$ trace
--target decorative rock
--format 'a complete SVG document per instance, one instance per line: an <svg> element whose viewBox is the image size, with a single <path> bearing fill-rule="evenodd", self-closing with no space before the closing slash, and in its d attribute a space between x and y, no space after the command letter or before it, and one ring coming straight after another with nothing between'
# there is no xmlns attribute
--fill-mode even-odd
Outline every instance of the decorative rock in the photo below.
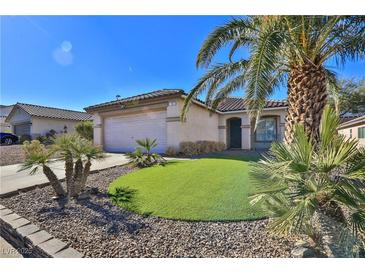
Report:
<svg viewBox="0 0 365 274"><path fill-rule="evenodd" d="M80 253L74 249L69 247L56 253L53 257L58 258L81 258L83 257L81 253Z"/></svg>
<svg viewBox="0 0 365 274"><path fill-rule="evenodd" d="M85 200L90 198L89 194L87 193L81 193L78 197L77 199L80 200Z"/></svg>
<svg viewBox="0 0 365 274"><path fill-rule="evenodd" d="M67 244L57 239L53 238L38 245L41 249L49 255L51 255L51 256L60 251L66 247L67 247Z"/></svg>
<svg viewBox="0 0 365 274"><path fill-rule="evenodd" d="M34 233L40 230L36 225L32 224L28 224L28 225L23 226L17 229L17 232L23 236L24 237L25 237Z"/></svg>
<svg viewBox="0 0 365 274"><path fill-rule="evenodd" d="M302 240L298 240L294 245L296 247L302 247L309 248L311 247L310 243L309 243L306 241Z"/></svg>
<svg viewBox="0 0 365 274"><path fill-rule="evenodd" d="M92 174L88 177L88 186L97 187L100 192L96 195L90 194L90 199L81 201L71 200L65 207L61 208L58 201L52 201L53 189L49 186L42 189L37 189L8 198L3 199L1 203L23 216L29 217L34 224L51 232L57 238L67 243L85 257L208 257L212 258L221 257L291 257L290 253L297 238L275 236L267 232L268 220L225 222L193 222L169 220L152 216L142 216L116 206L112 204L106 193L110 183L123 174L129 173L132 169L126 166L109 169ZM27 240L25 246L33 248L31 256L44 257L48 255L39 248L40 242L36 246ZM70 252L67 247L51 255L55 257L67 256ZM34 235L47 232L38 231L26 237L34 239Z"/></svg>
<svg viewBox="0 0 365 274"><path fill-rule="evenodd" d="M34 246L39 245L39 244L44 242L53 238L53 236L46 232L47 231L41 230L26 237Z"/></svg>
<svg viewBox="0 0 365 274"><path fill-rule="evenodd" d="M296 247L292 250L291 254L293 257L298 258L312 258L317 257L315 251L313 249L304 247Z"/></svg>

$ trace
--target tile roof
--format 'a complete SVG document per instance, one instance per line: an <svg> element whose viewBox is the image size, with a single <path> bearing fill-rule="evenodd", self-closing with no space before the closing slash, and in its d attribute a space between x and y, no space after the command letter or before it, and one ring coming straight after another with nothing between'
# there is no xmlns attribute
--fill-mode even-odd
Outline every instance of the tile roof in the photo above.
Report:
<svg viewBox="0 0 365 274"><path fill-rule="evenodd" d="M4 106L6 105L0 105L0 117L7 117L11 111L14 106L15 105Z"/></svg>
<svg viewBox="0 0 365 274"><path fill-rule="evenodd" d="M22 103L18 103L14 106L16 106L22 109L30 115L33 116L58 119L73 120L81 121L92 120L92 115L85 112L76 111L64 109L50 107L28 104Z"/></svg>
<svg viewBox="0 0 365 274"><path fill-rule="evenodd" d="M188 95L181 89L164 89L151 92L138 95L111 101L91 106L85 108L86 111L105 107L106 106L114 105L122 103L136 101L140 100L157 98L171 95L175 95L179 94L184 95ZM235 111L246 110L243 99L239 98L229 97L224 100L218 107L217 110L223 112ZM279 101L281 100L268 100L265 108L287 107L287 103L285 100ZM205 103L199 100L198 101L203 104Z"/></svg>
<svg viewBox="0 0 365 274"><path fill-rule="evenodd" d="M343 128L353 126L359 124L365 124L365 115L362 115L362 116L346 121L341 123L338 128L340 129Z"/></svg>
<svg viewBox="0 0 365 274"><path fill-rule="evenodd" d="M246 110L246 109L243 98L228 97L222 102L220 104L217 109L222 112L237 111ZM288 106L286 101L284 100L268 100L266 103L265 108L269 108L286 107Z"/></svg>
<svg viewBox="0 0 365 274"><path fill-rule="evenodd" d="M89 106L83 109L87 110L85 111L89 110L117 104L129 102L143 100L148 99L152 99L161 97L166 96L178 94L185 94L183 90L179 89L161 89L163 90L159 90L134 96L124 98L107 102L95 105Z"/></svg>

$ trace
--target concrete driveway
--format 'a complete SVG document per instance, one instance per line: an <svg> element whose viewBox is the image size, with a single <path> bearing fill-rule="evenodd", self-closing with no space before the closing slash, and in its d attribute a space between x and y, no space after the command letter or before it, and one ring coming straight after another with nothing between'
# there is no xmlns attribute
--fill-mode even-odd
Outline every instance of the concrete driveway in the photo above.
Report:
<svg viewBox="0 0 365 274"><path fill-rule="evenodd" d="M16 165L0 166L0 197L7 194L31 187L48 183L48 181L41 170L39 170L33 175L29 175L29 171L25 171L17 172L21 166L20 164L14 164ZM125 154L107 153L106 159L99 161L95 161L92 163L91 170L98 170L105 169L111 167L128 163L128 160ZM64 162L57 161L49 165L55 173L59 179L63 179L65 177L64 170Z"/></svg>

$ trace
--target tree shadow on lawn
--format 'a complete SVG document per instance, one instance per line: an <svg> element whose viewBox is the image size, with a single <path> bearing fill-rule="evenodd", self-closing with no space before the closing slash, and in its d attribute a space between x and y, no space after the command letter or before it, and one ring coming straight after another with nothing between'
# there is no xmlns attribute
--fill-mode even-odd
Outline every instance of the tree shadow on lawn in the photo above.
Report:
<svg viewBox="0 0 365 274"><path fill-rule="evenodd" d="M99 192L96 196L94 194L95 200L90 197L86 199L69 202L64 208L60 207L45 207L39 210L39 213L45 215L49 218L60 219L64 219L73 215L78 216L82 216L83 219L87 221L89 225L97 227L104 227L107 233L114 235L124 232L131 234L137 234L142 229L148 229L148 225L143 222L143 217L133 218L137 215L129 211L116 206L110 201L108 194ZM93 214L84 212L86 208L93 211Z"/></svg>

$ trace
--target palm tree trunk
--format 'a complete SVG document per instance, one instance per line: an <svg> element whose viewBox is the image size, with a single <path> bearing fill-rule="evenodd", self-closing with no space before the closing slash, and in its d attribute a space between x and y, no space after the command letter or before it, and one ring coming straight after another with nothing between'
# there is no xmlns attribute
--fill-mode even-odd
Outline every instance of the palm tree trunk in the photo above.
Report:
<svg viewBox="0 0 365 274"><path fill-rule="evenodd" d="M80 159L78 159L75 164L75 168L73 180L75 184L75 192L73 196L76 196L80 194L81 188L81 183L83 172L83 167L82 160Z"/></svg>
<svg viewBox="0 0 365 274"><path fill-rule="evenodd" d="M66 193L62 186L57 177L51 169L47 165L43 165L43 172L49 181L51 185L57 196L61 197L66 196Z"/></svg>
<svg viewBox="0 0 365 274"><path fill-rule="evenodd" d="M88 160L85 165L84 168L82 177L81 182L80 192L81 191L83 191L85 187L87 179L88 175L89 176L91 166L91 162L92 161Z"/></svg>
<svg viewBox="0 0 365 274"><path fill-rule="evenodd" d="M303 124L308 137L312 138L313 143L317 143L319 136L319 130L322 113L327 101L326 78L326 74L323 68L315 66L311 64L304 64L291 67L288 82L288 108L285 126L285 142L289 144L293 141L295 125L299 124Z"/></svg>
<svg viewBox="0 0 365 274"><path fill-rule="evenodd" d="M68 194L70 197L74 196L75 190L75 184L73 178L73 171L74 173L73 165L73 161L72 156L67 156L65 159L65 175L67 190Z"/></svg>

